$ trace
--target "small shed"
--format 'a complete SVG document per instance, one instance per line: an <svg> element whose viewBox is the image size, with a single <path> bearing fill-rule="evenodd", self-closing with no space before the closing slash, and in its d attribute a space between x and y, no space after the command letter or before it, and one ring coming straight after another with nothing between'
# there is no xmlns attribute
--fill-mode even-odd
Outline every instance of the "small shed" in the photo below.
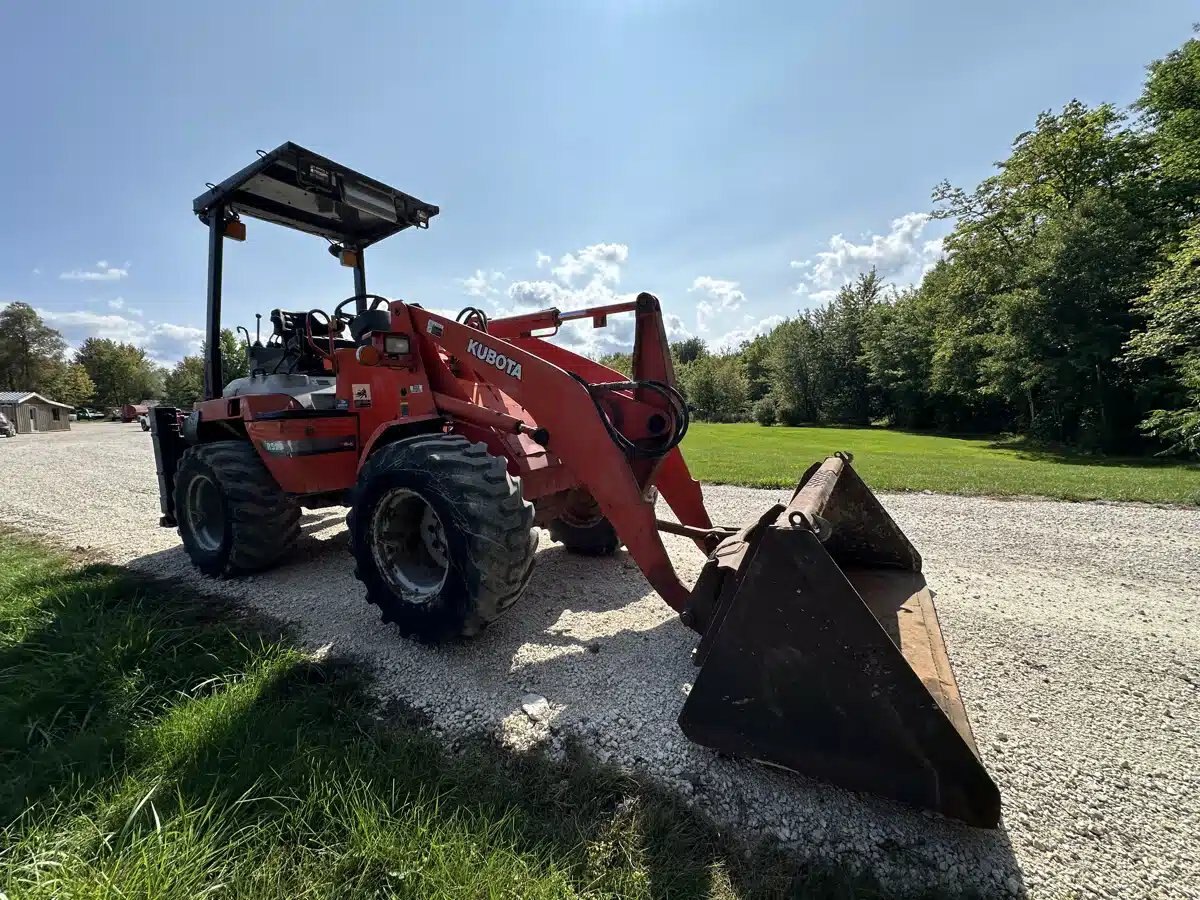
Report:
<svg viewBox="0 0 1200 900"><path fill-rule="evenodd" d="M70 420L71 406L48 399L34 392L26 391L0 391L0 409L14 426L17 433L22 434L26 433L70 430Z"/></svg>

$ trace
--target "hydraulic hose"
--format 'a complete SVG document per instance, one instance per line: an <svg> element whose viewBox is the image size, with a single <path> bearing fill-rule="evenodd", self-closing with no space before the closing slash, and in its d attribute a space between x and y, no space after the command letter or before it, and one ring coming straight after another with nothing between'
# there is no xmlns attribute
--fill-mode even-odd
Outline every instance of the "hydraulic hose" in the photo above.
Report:
<svg viewBox="0 0 1200 900"><path fill-rule="evenodd" d="M485 312L477 307L467 306L460 311L455 318L455 321L486 332L488 328L488 318Z"/></svg>
<svg viewBox="0 0 1200 900"><path fill-rule="evenodd" d="M665 455L681 443L689 428L690 418L684 398L674 387L658 380L629 381L591 384L574 372L568 373L587 390L602 423L613 442L629 456L639 458L657 458ZM601 392L644 389L657 393L668 402L669 408L667 437L662 443L652 447L640 446L620 432L613 423L611 417L598 396Z"/></svg>

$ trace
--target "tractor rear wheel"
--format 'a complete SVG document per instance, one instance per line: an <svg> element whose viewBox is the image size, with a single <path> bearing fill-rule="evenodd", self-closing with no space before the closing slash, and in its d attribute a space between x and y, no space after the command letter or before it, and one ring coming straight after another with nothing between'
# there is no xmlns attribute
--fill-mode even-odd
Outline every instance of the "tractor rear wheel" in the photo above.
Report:
<svg viewBox="0 0 1200 900"><path fill-rule="evenodd" d="M620 545L620 541L612 524L602 513L594 498L581 488L571 491L566 507L561 515L550 523L549 530L551 539L560 543L570 552L593 556L603 556L612 555Z"/></svg>
<svg viewBox="0 0 1200 900"><path fill-rule="evenodd" d="M380 607L383 622L396 624L404 635L428 641L440 641L477 634L519 598L531 577L537 540L533 506L522 498L519 480L509 475L505 459L490 454L483 443L471 443L460 435L424 435L388 445L369 457L360 474L348 523L351 532L350 547L356 561L355 575L367 586L367 601Z"/></svg>
<svg viewBox="0 0 1200 900"><path fill-rule="evenodd" d="M270 567L291 547L299 533L300 508L277 484L249 441L220 441L193 446L184 453L177 468L175 484L175 506L179 532L186 551L200 572L212 576L228 576L253 572Z"/></svg>

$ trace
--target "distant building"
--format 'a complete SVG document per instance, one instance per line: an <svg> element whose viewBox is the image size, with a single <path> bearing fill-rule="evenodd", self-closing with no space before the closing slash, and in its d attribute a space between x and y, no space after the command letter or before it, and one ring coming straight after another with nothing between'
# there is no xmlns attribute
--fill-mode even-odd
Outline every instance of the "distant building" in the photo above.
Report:
<svg viewBox="0 0 1200 900"><path fill-rule="evenodd" d="M18 434L37 432L60 431L70 430L70 415L73 410L69 405L50 400L36 393L27 391L0 391L0 409L13 425Z"/></svg>

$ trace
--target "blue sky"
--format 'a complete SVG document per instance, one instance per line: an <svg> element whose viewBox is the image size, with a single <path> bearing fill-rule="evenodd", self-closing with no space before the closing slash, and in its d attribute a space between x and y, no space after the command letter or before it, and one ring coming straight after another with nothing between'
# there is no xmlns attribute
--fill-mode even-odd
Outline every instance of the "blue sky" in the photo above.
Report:
<svg viewBox="0 0 1200 900"><path fill-rule="evenodd" d="M117 3L9 3L0 8L0 72L5 88L3 240L0 244L0 301L29 301L75 345L90 333L139 341L164 363L195 349L203 320L206 232L190 213L192 198L254 159L254 150L293 140L443 208L428 232L401 234L367 252L369 289L449 311L471 303L498 312L555 303L565 308L648 289L662 298L674 335L699 334L720 347L811 304L873 262L895 283L913 282L937 255L944 224L925 222L931 188L941 179L974 185L1038 113L1070 100L1130 102L1138 95L1146 64L1188 39L1195 0L1048 0L999 3L882 0L834 3L639 0L485 3ZM317 239L249 221L249 240L226 250L227 324L252 324L254 311L331 305L351 293L351 280ZM628 327L566 332L566 342L595 353L628 341Z"/></svg>

